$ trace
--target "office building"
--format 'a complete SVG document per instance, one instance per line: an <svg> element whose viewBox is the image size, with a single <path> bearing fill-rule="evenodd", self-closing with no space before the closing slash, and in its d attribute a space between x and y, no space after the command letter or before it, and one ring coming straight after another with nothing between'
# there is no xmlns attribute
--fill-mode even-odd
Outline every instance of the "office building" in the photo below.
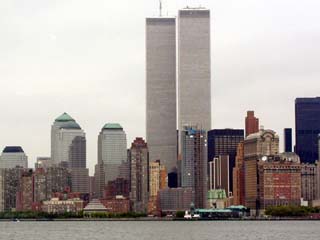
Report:
<svg viewBox="0 0 320 240"><path fill-rule="evenodd" d="M304 201L308 201L310 203L314 200L318 199L317 198L317 168L316 164L311 164L305 163L301 165L301 187L302 197Z"/></svg>
<svg viewBox="0 0 320 240"><path fill-rule="evenodd" d="M70 154L70 149L71 147L75 148L74 144L78 144L77 147L84 146L79 144L82 140L85 147L85 140L82 139L85 138L85 134L78 123L69 115L65 113L56 118L52 126L51 131L51 156L52 164L56 165L61 164L67 167L71 167ZM74 142L76 137L83 137L77 139L78 143ZM81 155L85 150L81 149L79 154ZM82 161L84 160L79 158L77 161ZM85 164L80 162L76 164Z"/></svg>
<svg viewBox="0 0 320 240"><path fill-rule="evenodd" d="M206 132L205 130L190 126L185 126L184 130L181 133L181 137L180 141L181 147L181 155L182 159L181 166L181 183L182 187L189 187L193 189L195 193L195 201L194 203L196 208L205 208L206 204L207 186L207 145Z"/></svg>
<svg viewBox="0 0 320 240"><path fill-rule="evenodd" d="M250 135L251 134L259 132L259 119L255 117L254 112L255 111L247 111L247 115L245 119L245 131L246 137Z"/></svg>
<svg viewBox="0 0 320 240"><path fill-rule="evenodd" d="M258 162L263 159L275 156L279 154L279 137L274 131L261 129L259 132L252 134L245 138L244 143L244 165L245 173L244 171L245 185L245 206L253 210L260 208L258 196L259 183L258 176Z"/></svg>
<svg viewBox="0 0 320 240"><path fill-rule="evenodd" d="M130 199L133 205L133 211L136 212L146 213L148 205L149 185L149 156L147 143L141 138L136 138L133 142L130 149L131 167L131 186Z"/></svg>
<svg viewBox="0 0 320 240"><path fill-rule="evenodd" d="M318 151L318 136L320 133L320 96L315 98L297 98L295 101L295 121L296 127L295 131L296 135L296 141L295 152L300 156L302 163L315 163L316 160L319 160Z"/></svg>
<svg viewBox="0 0 320 240"><path fill-rule="evenodd" d="M316 199L319 200L320 200L320 161L319 159L316 163L316 179L317 177L316 182Z"/></svg>
<svg viewBox="0 0 320 240"><path fill-rule="evenodd" d="M168 186L167 181L167 172L165 166L159 161L161 160L158 160L150 162L149 167L149 197L148 212L155 212L157 209L157 198L159 190L166 188Z"/></svg>
<svg viewBox="0 0 320 240"><path fill-rule="evenodd" d="M14 211L16 208L17 198L17 194L20 184L21 177L23 172L27 170L20 167L18 168L12 168L0 169L0 212L7 211Z"/></svg>
<svg viewBox="0 0 320 240"><path fill-rule="evenodd" d="M177 157L176 152L177 148L176 133L177 125L176 110L176 18L159 17L157 18L147 18L146 21L146 133L149 151L149 157L151 161L160 160L165 166L169 173L175 171L176 167Z"/></svg>
<svg viewBox="0 0 320 240"><path fill-rule="evenodd" d="M232 177L233 169L235 166L235 161L237 150L238 145L244 138L244 129L215 129L208 132L208 162L212 161L215 157L228 155L229 157L228 169L229 173L228 172L229 180L229 189L232 193L233 189L233 179ZM229 194L229 192L226 188L226 193Z"/></svg>
<svg viewBox="0 0 320 240"><path fill-rule="evenodd" d="M109 213L119 214L123 213L127 213L130 212L130 201L129 199L119 195L112 199L102 199L100 200L101 202L105 207Z"/></svg>
<svg viewBox="0 0 320 240"><path fill-rule="evenodd" d="M294 153L284 153L279 156L275 156L263 157L258 163L258 179L257 204L258 210L264 210L268 207L273 206L300 206L301 202L301 167L299 157Z"/></svg>
<svg viewBox="0 0 320 240"><path fill-rule="evenodd" d="M105 179L104 184L106 185L114 181L119 178L121 178L124 180L129 180L129 168L127 164L127 145L126 134L123 129L121 125L117 123L106 123L102 129L98 137L98 164L103 164L103 171ZM127 166L126 172L121 171L121 169L124 169L123 166ZM122 194L127 196L128 192Z"/></svg>
<svg viewBox="0 0 320 240"><path fill-rule="evenodd" d="M51 157L37 157L35 165L35 169L41 168L45 169L50 167L52 166L52 162Z"/></svg>
<svg viewBox="0 0 320 240"><path fill-rule="evenodd" d="M159 212L170 213L174 213L178 211L184 211L189 210L192 203L194 203L194 199L195 193L193 189L191 188L167 188L159 191L158 200L159 201L158 210Z"/></svg>
<svg viewBox="0 0 320 240"><path fill-rule="evenodd" d="M187 8L179 10L178 17L178 91L178 130L183 131L185 125L196 125L207 131L211 129L211 71L210 22L210 12L208 9L200 8Z"/></svg>
<svg viewBox="0 0 320 240"><path fill-rule="evenodd" d="M116 179L108 182L108 183L105 187L103 197L104 195L104 199L114 199L118 196L122 196L126 198L129 198L130 186L130 181L127 179L122 178L118 178Z"/></svg>
<svg viewBox="0 0 320 240"><path fill-rule="evenodd" d="M284 152L292 152L292 129L290 128L285 128L284 131Z"/></svg>
<svg viewBox="0 0 320 240"><path fill-rule="evenodd" d="M33 174L32 170L30 170L22 173L17 193L17 197L16 202L17 200L16 206L16 210L19 211L32 211L33 209L33 195L34 191L33 184Z"/></svg>
<svg viewBox="0 0 320 240"><path fill-rule="evenodd" d="M230 188L229 178L230 180L229 171L229 156L227 155L223 155L221 156L217 156L212 160L214 161L209 162L209 190L218 189L223 189L227 195L228 197L230 193Z"/></svg>
<svg viewBox="0 0 320 240"><path fill-rule="evenodd" d="M240 142L238 146L237 151L235 166L233 170L233 204L237 206L238 205L245 205L245 188L244 169L244 146L243 142Z"/></svg>
<svg viewBox="0 0 320 240"><path fill-rule="evenodd" d="M18 167L27 168L28 166L28 158L21 147L19 146L8 146L6 147L5 147L0 157L0 169L8 169Z"/></svg>

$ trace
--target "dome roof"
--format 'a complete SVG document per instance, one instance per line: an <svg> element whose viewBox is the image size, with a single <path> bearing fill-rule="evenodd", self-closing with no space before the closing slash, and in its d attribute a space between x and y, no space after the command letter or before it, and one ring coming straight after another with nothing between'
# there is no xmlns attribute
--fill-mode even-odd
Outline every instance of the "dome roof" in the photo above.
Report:
<svg viewBox="0 0 320 240"><path fill-rule="evenodd" d="M74 121L70 121L66 122L62 122L60 123L59 124L60 129L81 129L80 125Z"/></svg>
<svg viewBox="0 0 320 240"><path fill-rule="evenodd" d="M65 122L72 121L76 122L75 121L70 115L65 112L57 118L56 117L55 122Z"/></svg>
<svg viewBox="0 0 320 240"><path fill-rule="evenodd" d="M118 123L107 123L107 125L106 123L102 129L104 130L105 129L117 129L122 130L123 129L121 125Z"/></svg>
<svg viewBox="0 0 320 240"><path fill-rule="evenodd" d="M23 149L21 148L23 147L17 146L6 146L3 151L3 153L24 153Z"/></svg>

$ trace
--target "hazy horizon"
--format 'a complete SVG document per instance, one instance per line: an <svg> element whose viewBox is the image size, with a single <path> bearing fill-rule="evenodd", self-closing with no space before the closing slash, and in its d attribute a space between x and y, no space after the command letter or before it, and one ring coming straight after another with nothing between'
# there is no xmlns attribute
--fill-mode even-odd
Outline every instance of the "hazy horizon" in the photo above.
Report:
<svg viewBox="0 0 320 240"><path fill-rule="evenodd" d="M0 4L0 77L1 87L0 106L2 110L0 126L0 150L9 145L21 145L29 158L29 167L34 167L36 156L50 156L50 131L53 120L64 112L71 115L87 134L87 165L92 176L94 165L97 161L97 140L99 132L106 122L119 122L127 134L128 147L136 136L145 137L145 18L159 15L159 0L144 0L136 1L122 0L111 2L102 0L86 1L82 0L52 1L30 0L26 2L21 0L3 0ZM222 0L175 1L163 0L163 15L176 16L178 9L187 6L203 6L211 10L212 98L212 128L244 128L244 118L247 110L254 110L262 125L266 128L275 130L281 137L280 145L283 149L282 128L290 127L294 129L294 101L296 97L314 97L320 95L320 68L318 67L320 58L320 2L316 0L285 0L281 1L271 0Z"/></svg>

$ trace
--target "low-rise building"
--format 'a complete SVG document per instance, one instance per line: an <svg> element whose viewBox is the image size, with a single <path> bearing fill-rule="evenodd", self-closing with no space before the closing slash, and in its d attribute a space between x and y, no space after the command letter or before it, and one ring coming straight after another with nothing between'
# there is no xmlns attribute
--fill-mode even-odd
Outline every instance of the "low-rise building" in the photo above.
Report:
<svg viewBox="0 0 320 240"><path fill-rule="evenodd" d="M78 198L75 199L61 200L58 198L52 198L51 200L43 201L42 207L42 211L44 212L56 214L67 213L77 213L83 210L83 200L82 200Z"/></svg>
<svg viewBox="0 0 320 240"><path fill-rule="evenodd" d="M118 214L122 213L126 213L130 212L130 201L129 199L122 196L116 196L115 198L111 199L102 199L100 200L101 202L106 208L109 213L114 213Z"/></svg>

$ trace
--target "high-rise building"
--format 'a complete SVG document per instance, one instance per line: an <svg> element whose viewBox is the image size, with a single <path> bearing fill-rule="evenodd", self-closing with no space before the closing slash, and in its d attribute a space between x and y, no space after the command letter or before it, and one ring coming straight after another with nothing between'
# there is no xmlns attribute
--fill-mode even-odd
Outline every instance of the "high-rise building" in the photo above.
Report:
<svg viewBox="0 0 320 240"><path fill-rule="evenodd" d="M157 198L159 190L166 188L168 186L167 181L167 174L165 166L161 164L160 160L156 160L149 163L149 199L148 212L155 212L157 209Z"/></svg>
<svg viewBox="0 0 320 240"><path fill-rule="evenodd" d="M149 187L149 156L147 143L141 138L136 138L133 142L130 149L131 166L130 171L131 169L131 187L130 198L132 202L133 206L133 212L147 212L148 203Z"/></svg>
<svg viewBox="0 0 320 240"><path fill-rule="evenodd" d="M316 178L317 176L316 185L317 183L316 188L316 199L319 200L320 198L320 160L319 160L317 161L316 162Z"/></svg>
<svg viewBox="0 0 320 240"><path fill-rule="evenodd" d="M302 163L315 163L316 160L319 160L318 151L318 136L320 133L320 96L315 98L297 98L295 101L295 121L296 127L295 131L296 135L296 139L295 152L300 156Z"/></svg>
<svg viewBox="0 0 320 240"><path fill-rule="evenodd" d="M69 147L69 168L81 168L85 169L86 167L86 138L83 136L76 136L72 141Z"/></svg>
<svg viewBox="0 0 320 240"><path fill-rule="evenodd" d="M235 166L233 170L233 200L234 205L245 205L244 197L245 195L245 188L244 169L244 145L242 141L238 146L237 151Z"/></svg>
<svg viewBox="0 0 320 240"><path fill-rule="evenodd" d="M69 149L69 164L68 164L71 176L71 188L72 192L85 193L89 193L89 170L86 166L86 140L84 136L76 136L72 141L70 146Z"/></svg>
<svg viewBox="0 0 320 240"><path fill-rule="evenodd" d="M157 18L147 18L146 21L146 133L149 151L149 156L151 161L159 160L166 166L168 173L175 171L177 159L176 151L177 147L176 134L177 125L176 114L176 19L167 17L159 17Z"/></svg>
<svg viewBox="0 0 320 240"><path fill-rule="evenodd" d="M208 132L208 162L213 161L214 157L229 155L228 171L229 181L229 189L232 193L233 189L233 179L232 177L233 169L235 166L235 159L236 157L238 144L244 139L244 129L215 129ZM230 194L229 193L226 188L226 194Z"/></svg>
<svg viewBox="0 0 320 240"><path fill-rule="evenodd" d="M35 169L41 168L45 169L50 167L52 166L52 162L51 157L37 157L37 159L35 165Z"/></svg>
<svg viewBox="0 0 320 240"><path fill-rule="evenodd" d="M72 145L74 146L75 142L74 141L76 137L81 137L85 138L85 134L79 125L71 116L66 113L64 113L56 119L52 126L51 131L51 155L52 163L56 165L63 163L66 166L70 167L71 162L70 161L70 149ZM77 161L84 161L80 157ZM80 154L86 150L80 150ZM78 143L77 147L81 146Z"/></svg>
<svg viewBox="0 0 320 240"><path fill-rule="evenodd" d="M89 193L89 169L85 168L72 168L70 169L71 179L71 190L72 192L83 193Z"/></svg>
<svg viewBox="0 0 320 240"><path fill-rule="evenodd" d="M284 152L292 152L292 129L290 128L285 128L284 131Z"/></svg>
<svg viewBox="0 0 320 240"><path fill-rule="evenodd" d="M12 168L0 169L0 212L7 211L11 211L16 209L17 198L16 200L16 198L18 189L19 189L21 177L23 172L27 170L20 167L16 167L18 168Z"/></svg>
<svg viewBox="0 0 320 240"><path fill-rule="evenodd" d="M301 187L302 197L304 201L307 201L311 203L312 201L317 199L317 168L316 164L310 164L306 163L301 165Z"/></svg>
<svg viewBox="0 0 320 240"><path fill-rule="evenodd" d="M127 145L126 134L123 129L121 125L116 123L109 123L105 124L100 133L98 139L98 164L103 164L103 171L105 179L104 182L105 185L114 185L116 180L118 182L120 181L116 179L122 179L122 183L129 180L129 166L127 160ZM128 192L125 192L121 195L128 195ZM114 196L107 196L110 197L116 197Z"/></svg>
<svg viewBox="0 0 320 240"><path fill-rule="evenodd" d="M224 190L228 197L230 192L230 187L229 178L230 180L229 171L229 155L220 155L222 156L217 156L212 160L214 161L209 162L209 190L218 189L222 189Z"/></svg>
<svg viewBox="0 0 320 240"><path fill-rule="evenodd" d="M190 210L190 207L193 202L194 204L194 199L195 193L193 189L191 188L167 188L159 191L158 200L159 201L158 210L162 212L171 213L179 211L183 211Z"/></svg>
<svg viewBox="0 0 320 240"><path fill-rule="evenodd" d="M262 157L262 158L258 163L258 178L257 201L258 211L259 209L263 210L270 206L276 206L291 205L300 206L301 202L301 167L299 157L294 153L284 153L279 156Z"/></svg>
<svg viewBox="0 0 320 240"><path fill-rule="evenodd" d="M185 126L184 130L181 133L181 137L180 141L181 147L181 155L182 159L181 166L181 187L190 187L194 190L195 194L195 207L200 208L206 208L207 184L207 145L206 132L205 130L190 126Z"/></svg>
<svg viewBox="0 0 320 240"><path fill-rule="evenodd" d="M253 210L260 208L259 204L258 193L259 187L258 168L258 164L259 160L274 156L279 154L279 137L274 131L261 129L259 132L249 135L244 141L244 153L245 185L245 206Z"/></svg>
<svg viewBox="0 0 320 240"><path fill-rule="evenodd" d="M18 167L27 168L28 166L28 158L21 147L19 146L8 146L6 147L5 147L0 157L0 169L8 169Z"/></svg>
<svg viewBox="0 0 320 240"><path fill-rule="evenodd" d="M32 170L30 170L24 172L21 177L20 182L17 193L17 205L16 207L17 211L32 211L33 201L33 195L34 191L33 184L33 174Z"/></svg>
<svg viewBox="0 0 320 240"><path fill-rule="evenodd" d="M247 115L245 119L245 131L246 137L250 135L251 134L259 132L259 119L255 117L254 112L255 111L247 111Z"/></svg>
<svg viewBox="0 0 320 240"><path fill-rule="evenodd" d="M178 17L178 101L178 118L179 130L183 131L186 124L191 125L196 125L207 131L211 129L211 74L210 19L210 12L208 9L200 8L187 8L179 10Z"/></svg>

